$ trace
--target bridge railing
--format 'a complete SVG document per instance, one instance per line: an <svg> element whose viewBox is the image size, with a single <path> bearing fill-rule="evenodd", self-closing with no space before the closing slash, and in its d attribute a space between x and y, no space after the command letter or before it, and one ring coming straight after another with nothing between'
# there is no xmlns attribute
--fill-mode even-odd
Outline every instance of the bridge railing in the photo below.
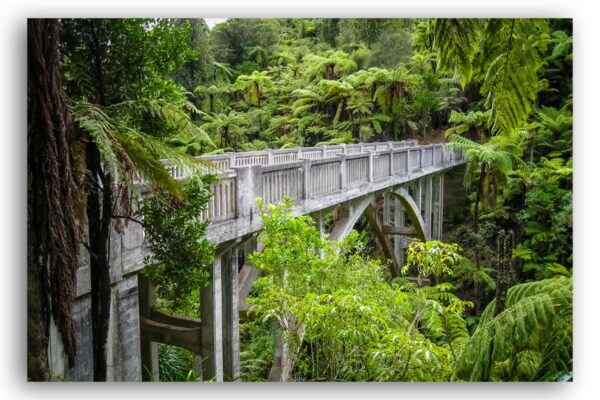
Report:
<svg viewBox="0 0 600 400"><path fill-rule="evenodd" d="M216 156L202 157L216 165L220 170L213 170L220 175L221 179L212 185L214 195L209 201L208 210L202 213L201 219L211 219L214 224L247 216L257 197L261 197L266 204L279 204L286 196L295 200L296 204L309 200L331 195L372 183L377 183L394 176L406 176L463 162L463 155L461 151L451 150L443 144L417 145L415 141L393 142L326 146L225 154ZM168 166L173 177L184 180L189 172L179 166Z"/></svg>
<svg viewBox="0 0 600 400"><path fill-rule="evenodd" d="M346 144L311 147L303 147L287 149L270 150L236 153L226 153L221 155L205 156L199 157L205 160L211 161L220 170L227 170L236 167L254 165L274 165L287 163L305 159L319 159L333 157L342 154L352 154L363 153L367 151L373 151L377 152L386 150L418 146L415 140L406 140L408 141L395 142Z"/></svg>

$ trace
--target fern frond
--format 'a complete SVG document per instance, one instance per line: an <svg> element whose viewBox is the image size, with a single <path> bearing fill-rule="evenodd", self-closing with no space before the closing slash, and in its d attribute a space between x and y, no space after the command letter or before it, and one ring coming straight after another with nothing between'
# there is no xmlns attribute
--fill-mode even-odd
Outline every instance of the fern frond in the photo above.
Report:
<svg viewBox="0 0 600 400"><path fill-rule="evenodd" d="M550 348L544 340L546 332L565 331L572 325L572 279L560 277L522 284L515 286L508 291L505 311L493 317L494 300L487 306L482 315L477 329L467 344L455 368L455 375L460 378L475 381L492 379L502 375L508 365L513 364L518 366L524 362L519 354L526 350L545 354L538 361L534 375L547 377L560 371L553 370L558 364L547 359L555 360L554 354L562 354ZM526 378L533 379L532 369L527 369L531 374Z"/></svg>
<svg viewBox="0 0 600 400"><path fill-rule="evenodd" d="M478 19L436 19L432 25L432 32L434 39L433 46L434 50L438 51L438 69L451 72L457 69L461 77L461 83L463 87L470 81L473 75L472 63L478 49L477 44L477 39L479 35L479 31L482 27L482 20Z"/></svg>
<svg viewBox="0 0 600 400"><path fill-rule="evenodd" d="M164 122L167 118L172 118L170 123L177 124L181 128L186 129L186 122L180 119L179 112L169 107L162 107L158 101L149 101L145 103L125 102L110 108L105 109L98 105L82 101L71 105L72 112L81 129L88 133L99 149L104 162L118 172L120 181L130 187L136 174L145 179L156 189L165 190L177 196L181 195L181 185L172 178L161 160L168 159L171 163L189 168L193 173L204 174L214 167L212 163L183 154L156 138L134 127L132 120L143 117L145 111L154 118L158 118Z"/></svg>
<svg viewBox="0 0 600 400"><path fill-rule="evenodd" d="M531 104L535 99L539 88L537 72L541 64L539 53L541 45L536 42L541 34L538 27L544 25L530 20L514 19L503 30L508 34L499 36L505 41L503 50L497 54L487 68L484 82L480 90L486 101L486 107L491 110L490 127L495 131L510 135L518 131L525 122L531 110Z"/></svg>

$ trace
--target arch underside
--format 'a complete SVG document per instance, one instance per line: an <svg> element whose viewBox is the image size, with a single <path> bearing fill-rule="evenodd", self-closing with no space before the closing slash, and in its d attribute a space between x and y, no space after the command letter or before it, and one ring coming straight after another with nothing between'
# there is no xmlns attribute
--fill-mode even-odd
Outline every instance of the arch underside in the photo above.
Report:
<svg viewBox="0 0 600 400"><path fill-rule="evenodd" d="M389 236L384 231L384 227L373 204L376 198L376 194L369 194L356 201L348 203L345 207L344 211L345 215L337 221L329 237L330 240L341 240L348 236L360 217L364 214L372 230L382 247L384 253L392 262L390 266L390 271L393 276L399 276L401 266L390 240ZM430 240L430 233L421 215L419 208L408 191L403 187L398 187L393 189L389 192L397 199L415 230L415 237L422 241L426 241Z"/></svg>
<svg viewBox="0 0 600 400"><path fill-rule="evenodd" d="M352 202L347 206L346 215L337 221L329 237L330 240L341 240L347 237L360 217L368 210L370 205L375 201L375 194L370 194L354 202ZM389 192L397 199L398 199L416 232L416 236L419 240L424 241L430 240L430 234L427 229L418 207L412 197L406 189L402 187L398 187Z"/></svg>

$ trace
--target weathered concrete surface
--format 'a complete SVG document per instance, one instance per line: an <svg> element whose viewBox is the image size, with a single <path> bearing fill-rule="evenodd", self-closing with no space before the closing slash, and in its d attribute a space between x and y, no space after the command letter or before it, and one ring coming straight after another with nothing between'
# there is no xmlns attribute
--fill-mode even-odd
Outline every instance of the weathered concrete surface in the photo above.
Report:
<svg viewBox="0 0 600 400"><path fill-rule="evenodd" d="M141 381L139 314L137 273L143 265L143 231L138 224L130 223L122 235L112 231L110 245L111 275L111 313L107 343L107 381ZM89 252L82 247L80 254L81 266L77 271L77 287L73 313L76 334L77 352L73 368L68 368L68 362L62 350L62 343L55 326L50 338L49 351L53 375L72 381L93 381L92 327L91 316Z"/></svg>
<svg viewBox="0 0 600 400"><path fill-rule="evenodd" d="M222 257L217 256L210 266L210 271L211 278L208 285L201 289L201 307L203 360L202 367L202 375L204 380L213 379L219 382L223 382L223 342L222 319L222 289L221 285L222 273Z"/></svg>

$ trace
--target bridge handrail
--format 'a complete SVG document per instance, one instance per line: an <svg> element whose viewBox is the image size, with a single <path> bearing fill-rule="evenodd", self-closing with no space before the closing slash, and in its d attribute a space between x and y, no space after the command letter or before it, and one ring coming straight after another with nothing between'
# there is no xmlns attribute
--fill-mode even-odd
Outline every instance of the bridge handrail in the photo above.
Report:
<svg viewBox="0 0 600 400"><path fill-rule="evenodd" d="M398 142L366 143L246 152L200 157L213 163L219 168L211 170L220 176L220 180L212 184L213 195L208 203L208 209L198 217L202 220L209 218L212 222L207 233L210 239L218 241L225 240L227 236L221 236L219 225L240 222L245 227L253 224L253 216L256 212L255 199L260 196L266 204L278 204L286 196L295 200L296 206L309 213L324 203L330 204L336 196L347 197L383 188L397 182L440 170L465 162L463 152L449 148L444 144L419 145L413 140ZM190 173L190 169L164 161L172 176L179 180L185 180Z"/></svg>
<svg viewBox="0 0 600 400"><path fill-rule="evenodd" d="M282 164L306 158L315 159L319 159L335 157L340 154L351 154L362 153L366 151L382 151L392 149L399 149L418 146L416 140L404 140L406 141L393 142L365 143L330 145L325 145L313 147L298 147L294 148L256 151L242 152L236 153L230 152L218 155L200 156L201 159L213 162L220 170L224 170L239 166L252 165L265 165Z"/></svg>

